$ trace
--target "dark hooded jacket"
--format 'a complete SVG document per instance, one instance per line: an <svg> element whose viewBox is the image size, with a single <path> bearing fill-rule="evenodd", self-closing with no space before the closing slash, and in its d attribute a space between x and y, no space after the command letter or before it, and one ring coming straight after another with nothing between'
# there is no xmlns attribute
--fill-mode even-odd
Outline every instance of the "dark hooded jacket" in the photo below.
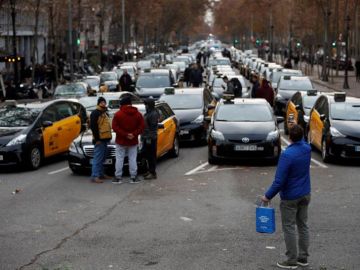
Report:
<svg viewBox="0 0 360 270"><path fill-rule="evenodd" d="M144 127L144 120L142 115L137 108L130 105L122 105L119 110L114 116L112 123L112 127L116 135L116 143L120 145L127 146L133 146L138 144L138 136L143 133ZM128 134L133 134L134 138L130 140L127 137Z"/></svg>
<svg viewBox="0 0 360 270"><path fill-rule="evenodd" d="M157 137L157 129L160 116L158 112L155 108L155 106L154 101L147 101L146 104L146 112L144 116L145 127L143 135L144 140L145 139L156 139Z"/></svg>
<svg viewBox="0 0 360 270"><path fill-rule="evenodd" d="M257 98L262 98L266 99L271 106L273 106L274 100L274 92L272 88L266 80L264 80L261 87L256 91L255 96Z"/></svg>

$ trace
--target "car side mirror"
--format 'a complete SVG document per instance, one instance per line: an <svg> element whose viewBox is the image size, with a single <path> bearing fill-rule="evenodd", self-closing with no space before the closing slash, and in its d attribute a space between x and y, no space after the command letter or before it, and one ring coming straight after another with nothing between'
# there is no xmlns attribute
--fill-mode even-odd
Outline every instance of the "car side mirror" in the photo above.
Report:
<svg viewBox="0 0 360 270"><path fill-rule="evenodd" d="M164 129L165 128L163 123L158 123L158 129Z"/></svg>
<svg viewBox="0 0 360 270"><path fill-rule="evenodd" d="M280 116L276 116L276 119L278 124L284 122L284 117Z"/></svg>
<svg viewBox="0 0 360 270"><path fill-rule="evenodd" d="M177 88L179 88L179 84L178 83L174 83L173 85L172 83L172 87Z"/></svg>
<svg viewBox="0 0 360 270"><path fill-rule="evenodd" d="M82 123L81 126L81 132L83 132L87 130L88 124L86 123Z"/></svg>
<svg viewBox="0 0 360 270"><path fill-rule="evenodd" d="M252 88L249 86L246 88L249 90Z"/></svg>
<svg viewBox="0 0 360 270"><path fill-rule="evenodd" d="M325 114L321 114L320 116L320 120L323 121L326 119L326 115Z"/></svg>
<svg viewBox="0 0 360 270"><path fill-rule="evenodd" d="M300 108L300 105L295 105L295 108L298 109Z"/></svg>
<svg viewBox="0 0 360 270"><path fill-rule="evenodd" d="M53 122L51 121L43 121L42 124L43 127L45 128L53 125Z"/></svg>

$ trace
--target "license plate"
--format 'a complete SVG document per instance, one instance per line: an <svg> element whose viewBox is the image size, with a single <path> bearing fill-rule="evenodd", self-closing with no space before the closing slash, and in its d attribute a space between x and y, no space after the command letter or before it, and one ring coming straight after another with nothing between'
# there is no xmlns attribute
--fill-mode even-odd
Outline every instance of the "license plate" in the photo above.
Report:
<svg viewBox="0 0 360 270"><path fill-rule="evenodd" d="M360 152L360 146L355 146L355 150L356 152Z"/></svg>
<svg viewBox="0 0 360 270"><path fill-rule="evenodd" d="M189 130L180 130L180 135L185 135L189 134Z"/></svg>
<svg viewBox="0 0 360 270"><path fill-rule="evenodd" d="M3 155L0 155L0 161L3 161Z"/></svg>
<svg viewBox="0 0 360 270"><path fill-rule="evenodd" d="M105 165L111 165L113 163L112 160L113 159L107 159L102 163ZM93 159L90 159L90 164L93 164Z"/></svg>
<svg viewBox="0 0 360 270"><path fill-rule="evenodd" d="M258 150L256 145L235 145L235 151L256 151Z"/></svg>

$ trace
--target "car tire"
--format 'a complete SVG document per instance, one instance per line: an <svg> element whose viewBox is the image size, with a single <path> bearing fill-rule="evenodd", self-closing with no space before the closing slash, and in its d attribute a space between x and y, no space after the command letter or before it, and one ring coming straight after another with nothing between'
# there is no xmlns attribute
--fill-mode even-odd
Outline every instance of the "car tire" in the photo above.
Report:
<svg viewBox="0 0 360 270"><path fill-rule="evenodd" d="M209 150L208 155L208 162L209 164L214 165L218 164L219 160L213 156L210 152Z"/></svg>
<svg viewBox="0 0 360 270"><path fill-rule="evenodd" d="M323 139L321 147L321 154L323 162L328 163L332 160L328 150L328 145L327 147L326 139Z"/></svg>
<svg viewBox="0 0 360 270"><path fill-rule="evenodd" d="M80 168L75 167L73 166L69 166L69 167L73 174L80 175L84 174L84 170L83 170Z"/></svg>
<svg viewBox="0 0 360 270"><path fill-rule="evenodd" d="M29 151L27 157L26 164L29 170L36 170L41 166L42 160L42 153L41 148L37 145L33 146L32 146Z"/></svg>
<svg viewBox="0 0 360 270"><path fill-rule="evenodd" d="M179 156L180 149L179 136L177 135L175 135L173 143L173 146L169 153L171 157L175 158Z"/></svg>

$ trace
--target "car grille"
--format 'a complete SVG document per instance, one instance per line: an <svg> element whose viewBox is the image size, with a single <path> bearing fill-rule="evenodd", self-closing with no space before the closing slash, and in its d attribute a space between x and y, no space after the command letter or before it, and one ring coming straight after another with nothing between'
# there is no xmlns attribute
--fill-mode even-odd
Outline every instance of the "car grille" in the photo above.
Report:
<svg viewBox="0 0 360 270"><path fill-rule="evenodd" d="M83 150L86 156L91 157L95 156L94 155L94 146L92 145L87 145L83 147ZM116 150L116 146L114 145L108 145L107 148L107 158L114 157L115 157Z"/></svg>
<svg viewBox="0 0 360 270"><path fill-rule="evenodd" d="M259 143L263 142L263 140L251 140L246 144L250 144ZM242 144L244 143L241 139L239 140L229 140L229 142L233 143Z"/></svg>

